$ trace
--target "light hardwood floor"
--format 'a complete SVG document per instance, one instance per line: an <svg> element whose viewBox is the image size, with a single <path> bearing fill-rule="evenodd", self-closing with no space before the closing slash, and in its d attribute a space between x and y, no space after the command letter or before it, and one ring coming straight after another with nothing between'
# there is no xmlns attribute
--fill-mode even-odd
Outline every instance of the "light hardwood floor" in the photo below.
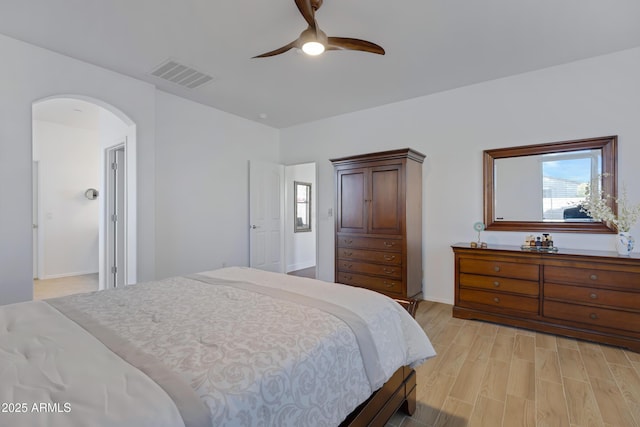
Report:
<svg viewBox="0 0 640 427"><path fill-rule="evenodd" d="M438 353L437 357L428 361L417 369L417 410L411 418L398 412L388 423L387 427L462 426L515 427L519 426L580 427L603 426L640 427L640 354L618 348L483 322L451 318L451 305L422 301L415 317L426 331Z"/></svg>
<svg viewBox="0 0 640 427"><path fill-rule="evenodd" d="M34 300L38 300L63 296L84 292L94 291L98 290L98 274L92 274L51 279L41 280L34 280Z"/></svg>

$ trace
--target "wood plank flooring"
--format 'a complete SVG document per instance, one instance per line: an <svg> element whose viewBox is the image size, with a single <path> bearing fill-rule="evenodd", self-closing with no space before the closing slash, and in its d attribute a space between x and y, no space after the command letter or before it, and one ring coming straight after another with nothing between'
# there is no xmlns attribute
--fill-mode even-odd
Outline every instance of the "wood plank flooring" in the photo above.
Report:
<svg viewBox="0 0 640 427"><path fill-rule="evenodd" d="M640 354L618 348L477 321L452 318L450 305L422 301L415 316L431 340L439 355L417 368L417 410L410 418L399 411L389 422L386 427L462 426L513 427L523 426L576 427L640 427Z"/></svg>
<svg viewBox="0 0 640 427"><path fill-rule="evenodd" d="M94 291L98 290L98 273L85 275L72 276L53 279L39 280L34 280L34 300L38 300L59 297L78 293Z"/></svg>

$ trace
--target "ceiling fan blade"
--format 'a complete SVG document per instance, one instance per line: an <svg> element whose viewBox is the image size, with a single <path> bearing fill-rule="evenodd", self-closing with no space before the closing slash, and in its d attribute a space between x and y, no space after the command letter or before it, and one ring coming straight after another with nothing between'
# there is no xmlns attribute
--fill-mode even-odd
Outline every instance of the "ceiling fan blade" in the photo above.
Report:
<svg viewBox="0 0 640 427"><path fill-rule="evenodd" d="M363 40L351 38L335 37L328 37L328 43L327 50L353 50L366 52L373 53L381 55L385 55L385 50L380 46L374 43Z"/></svg>
<svg viewBox="0 0 640 427"><path fill-rule="evenodd" d="M314 18L315 13L312 4L311 0L294 0L300 12L310 27L315 27L315 16Z"/></svg>
<svg viewBox="0 0 640 427"><path fill-rule="evenodd" d="M296 39L296 40L284 46L269 52L264 53L260 55L255 56L251 59L256 58L260 58L269 57L281 54L286 52L293 48L298 46L298 39Z"/></svg>

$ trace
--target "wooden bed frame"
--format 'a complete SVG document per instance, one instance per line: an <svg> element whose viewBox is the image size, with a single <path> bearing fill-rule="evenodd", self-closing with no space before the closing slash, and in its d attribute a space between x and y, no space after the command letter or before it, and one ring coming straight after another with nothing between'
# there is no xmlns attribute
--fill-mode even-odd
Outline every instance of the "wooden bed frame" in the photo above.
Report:
<svg viewBox="0 0 640 427"><path fill-rule="evenodd" d="M366 401L353 411L340 425L340 427L359 427L363 426L380 427L385 426L387 422L400 408L409 415L414 414L416 407L416 375L415 370L407 366L403 366L395 372L389 380ZM394 299L400 304L414 317L418 307L419 300L415 299Z"/></svg>

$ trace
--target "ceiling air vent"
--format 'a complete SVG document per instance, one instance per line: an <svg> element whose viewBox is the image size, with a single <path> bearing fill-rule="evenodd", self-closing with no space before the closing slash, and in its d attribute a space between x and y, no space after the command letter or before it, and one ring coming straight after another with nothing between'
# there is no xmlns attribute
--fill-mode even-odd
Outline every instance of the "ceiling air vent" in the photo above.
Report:
<svg viewBox="0 0 640 427"><path fill-rule="evenodd" d="M173 83L190 89L194 89L203 85L214 79L210 76L185 65L179 63L173 60L168 60L151 72L152 75L169 81Z"/></svg>

